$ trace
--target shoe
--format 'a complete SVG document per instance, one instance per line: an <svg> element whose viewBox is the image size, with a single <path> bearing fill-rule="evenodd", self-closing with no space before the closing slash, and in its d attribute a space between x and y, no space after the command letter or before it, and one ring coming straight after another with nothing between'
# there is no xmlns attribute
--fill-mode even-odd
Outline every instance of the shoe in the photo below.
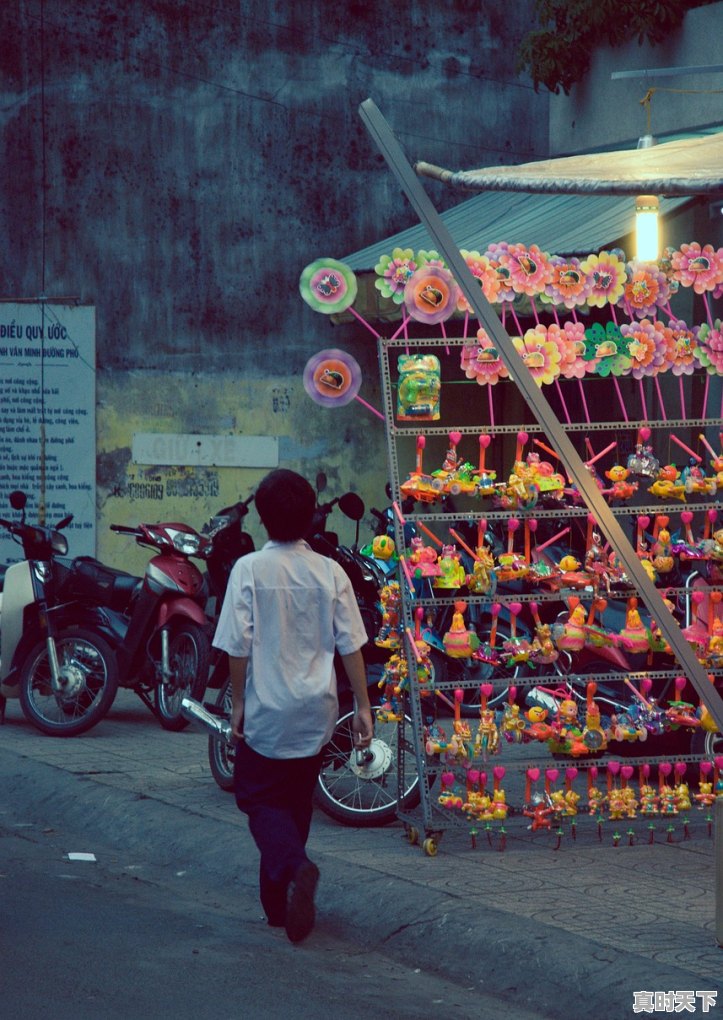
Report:
<svg viewBox="0 0 723 1020"><path fill-rule="evenodd" d="M319 869L310 861L305 861L299 866L293 879L289 886L285 925L287 936L292 943L299 943L308 936L313 929L315 921L315 911L314 896L319 877Z"/></svg>

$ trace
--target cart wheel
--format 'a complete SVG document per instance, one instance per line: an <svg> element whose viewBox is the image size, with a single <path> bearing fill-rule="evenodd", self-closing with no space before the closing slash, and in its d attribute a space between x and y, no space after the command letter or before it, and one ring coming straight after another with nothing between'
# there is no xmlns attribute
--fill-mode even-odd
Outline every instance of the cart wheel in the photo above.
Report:
<svg viewBox="0 0 723 1020"><path fill-rule="evenodd" d="M419 842L419 832L417 828L413 826L406 826L406 838L410 845L417 845Z"/></svg>
<svg viewBox="0 0 723 1020"><path fill-rule="evenodd" d="M437 843L435 839L430 837L425 839L423 843L423 847L424 853L428 856L433 857L437 855L437 849L438 851Z"/></svg>

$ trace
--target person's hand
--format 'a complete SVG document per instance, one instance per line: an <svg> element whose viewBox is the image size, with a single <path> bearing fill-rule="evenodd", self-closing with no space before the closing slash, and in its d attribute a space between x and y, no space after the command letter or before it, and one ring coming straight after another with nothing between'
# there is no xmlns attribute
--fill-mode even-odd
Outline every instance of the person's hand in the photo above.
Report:
<svg viewBox="0 0 723 1020"><path fill-rule="evenodd" d="M234 704L232 710L231 716L232 734L232 740L235 742L244 741L243 727L244 703L242 702L239 704Z"/></svg>
<svg viewBox="0 0 723 1020"><path fill-rule="evenodd" d="M369 707L357 709L354 714L352 724L352 730L355 748L364 748L369 746L373 737L373 720L371 710Z"/></svg>

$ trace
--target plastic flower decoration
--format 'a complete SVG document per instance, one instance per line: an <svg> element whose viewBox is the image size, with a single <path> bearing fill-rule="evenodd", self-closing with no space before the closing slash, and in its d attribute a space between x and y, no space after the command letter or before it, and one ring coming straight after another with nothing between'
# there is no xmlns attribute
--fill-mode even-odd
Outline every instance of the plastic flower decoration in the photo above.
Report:
<svg viewBox="0 0 723 1020"><path fill-rule="evenodd" d="M549 339L545 326L538 326L533 329L529 329L525 332L524 337L512 337L513 344L522 357L539 387L545 384L551 384L560 375L560 351L554 339Z"/></svg>
<svg viewBox="0 0 723 1020"><path fill-rule="evenodd" d="M510 247L505 241L490 245L485 254L489 261L490 267L494 270L497 282L497 294L496 298L497 302L514 301L516 296L512 283L512 276L510 268L505 260Z"/></svg>
<svg viewBox="0 0 723 1020"><path fill-rule="evenodd" d="M588 305L602 308L608 304L615 305L623 293L626 281L626 271L624 255L621 259L617 252L601 251L599 255L591 254L580 263L580 269L586 275L588 282L588 291L586 300Z"/></svg>
<svg viewBox="0 0 723 1020"><path fill-rule="evenodd" d="M325 314L332 314L342 312L353 304L357 294L358 287L355 274L345 263L329 258L321 258L306 266L300 275L299 288L302 297L308 305L316 311Z"/></svg>
<svg viewBox="0 0 723 1020"><path fill-rule="evenodd" d="M395 248L392 252L391 256L383 255L375 267L375 272L379 278L375 282L375 287L386 297L392 299L395 304L401 304L404 299L404 288L407 280L417 268L417 264L414 260L414 253L412 249Z"/></svg>
<svg viewBox="0 0 723 1020"><path fill-rule="evenodd" d="M573 378L580 379L593 371L597 361L585 359L585 327L583 322L567 320L560 325L556 324L551 324L547 327L548 337L556 343L560 352L560 375L565 378Z"/></svg>
<svg viewBox="0 0 723 1020"><path fill-rule="evenodd" d="M426 251L424 250L420 250L416 253L415 260L419 268L429 265L429 266L446 267L446 263L440 254L435 250Z"/></svg>
<svg viewBox="0 0 723 1020"><path fill-rule="evenodd" d="M409 277L405 285L403 295L406 308L410 316L417 321L429 324L435 324L448 319L455 310L459 293L457 285L449 270L436 266L428 265L416 270Z"/></svg>
<svg viewBox="0 0 723 1020"><path fill-rule="evenodd" d="M723 324L720 319L716 319L712 327L707 322L700 326L698 336L698 345L695 350L695 355L701 364L709 374L723 374Z"/></svg>
<svg viewBox="0 0 723 1020"><path fill-rule="evenodd" d="M672 295L678 292L680 285L680 281L674 276L673 269L672 257L676 249L670 246L666 246L663 250L661 257L658 261L658 267L665 275L671 294Z"/></svg>
<svg viewBox="0 0 723 1020"><path fill-rule="evenodd" d="M590 286L587 276L582 270L580 260L576 258L565 258L554 255L549 258L550 278L543 291L540 295L541 301L549 303L560 304L570 309L585 304Z"/></svg>
<svg viewBox="0 0 723 1020"><path fill-rule="evenodd" d="M500 281L488 257L476 251L467 251L461 248L460 252L472 274L478 281L487 300L493 303L497 301L500 287ZM460 291L458 296L457 307L460 312L473 312L464 294Z"/></svg>
<svg viewBox="0 0 723 1020"><path fill-rule="evenodd" d="M692 287L697 294L713 291L723 282L723 249L715 250L709 243L702 248L696 241L690 244L682 244L680 248L672 253L671 260L673 278L678 280L683 286Z"/></svg>
<svg viewBox="0 0 723 1020"><path fill-rule="evenodd" d="M521 244L507 245L507 251L500 256L500 263L508 269L513 290L517 293L522 293L533 297L542 293L550 279L551 270L548 255L544 253L535 244L528 247Z"/></svg>
<svg viewBox="0 0 723 1020"><path fill-rule="evenodd" d="M497 349L484 328L480 328L477 332L477 342L468 342L463 345L461 355L461 366L467 378L476 380L479 385L494 385L502 378L509 378L509 372L501 360Z"/></svg>
<svg viewBox="0 0 723 1020"><path fill-rule="evenodd" d="M663 331L668 347L666 362L673 374L677 376L693 374L696 366L696 358L695 353L698 341L698 327L689 328L684 320L670 319L667 326L662 326ZM658 329L663 324L657 323Z"/></svg>
<svg viewBox="0 0 723 1020"><path fill-rule="evenodd" d="M662 329L657 328L658 324L644 318L639 322L624 324L620 327L621 334L629 341L627 352L631 362L631 374L636 379L641 379L647 376L652 376L661 371L664 365L667 346L665 336Z"/></svg>
<svg viewBox="0 0 723 1020"><path fill-rule="evenodd" d="M629 315L634 315L640 318L654 316L658 307L666 305L670 297L670 292L665 275L655 263L644 263L633 261L628 264L628 276L623 295L618 301L619 305L624 306Z"/></svg>
<svg viewBox="0 0 723 1020"><path fill-rule="evenodd" d="M622 334L619 327L611 321L605 328L599 323L595 323L585 331L586 360L595 361L595 372L602 377L606 377L610 375L621 376L629 373L632 366L630 357L628 353L628 341Z"/></svg>

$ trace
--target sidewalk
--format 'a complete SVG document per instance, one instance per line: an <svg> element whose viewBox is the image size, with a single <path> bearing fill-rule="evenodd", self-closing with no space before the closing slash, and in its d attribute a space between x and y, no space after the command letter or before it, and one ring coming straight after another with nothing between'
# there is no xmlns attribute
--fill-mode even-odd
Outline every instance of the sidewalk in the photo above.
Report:
<svg viewBox="0 0 723 1020"><path fill-rule="evenodd" d="M649 845L647 819L635 820L635 845L630 845L624 821L618 847L612 844L613 823L607 823L600 840L593 820L581 817L575 841L567 832L558 849L554 832L527 832L524 818L511 819L503 851L496 831L489 840L481 824L475 847L464 828L448 828L434 858L406 841L401 824L370 830L345 828L316 812L309 852L320 865L319 924L332 923L341 936L382 947L391 956L548 1012L550 1016L604 1020L635 1016L633 992L716 991L719 999L710 1014L723 1013L723 952L715 940L713 844L703 812L691 811L688 840L678 820L670 843L661 819ZM62 741L42 736L25 721L17 702L8 702L6 725L0 729L0 759L4 791L0 808L35 822L68 826L103 844L124 847L150 859L237 888L240 896L256 901L257 853L231 795L218 789L207 766L207 734L191 728L179 734L165 732L135 697L123 690L108 718L82 737ZM696 998L695 1013L702 1016L702 999Z"/></svg>

